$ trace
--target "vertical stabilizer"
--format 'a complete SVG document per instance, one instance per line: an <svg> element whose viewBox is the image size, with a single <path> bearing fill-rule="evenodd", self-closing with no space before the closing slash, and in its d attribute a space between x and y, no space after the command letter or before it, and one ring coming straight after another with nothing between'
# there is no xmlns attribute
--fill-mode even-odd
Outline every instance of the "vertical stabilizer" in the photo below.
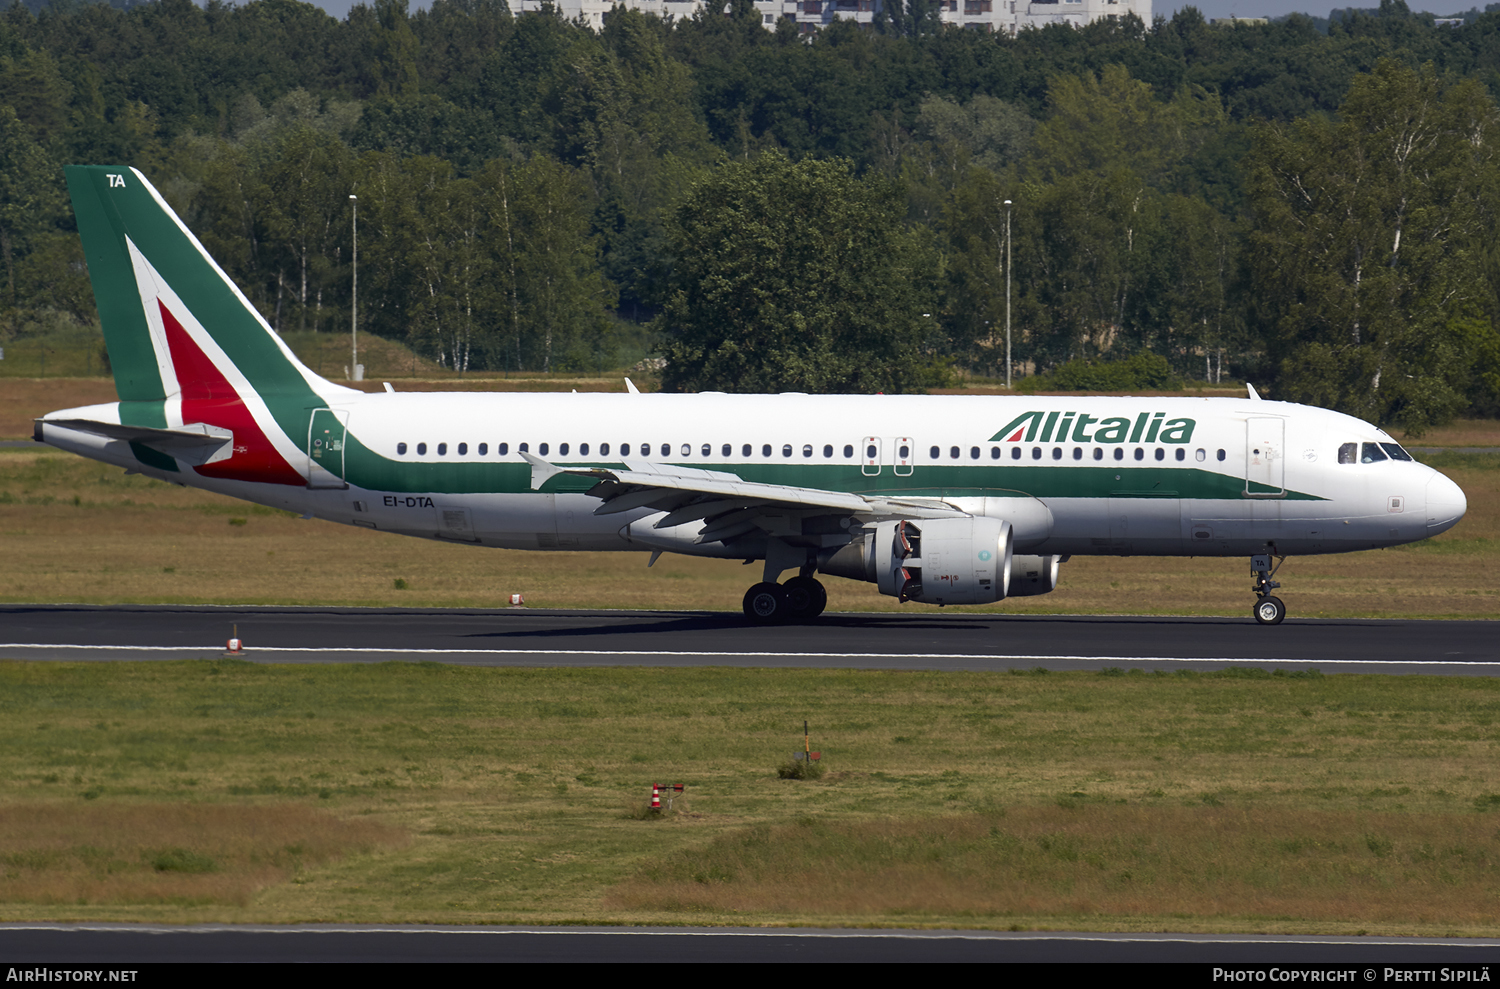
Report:
<svg viewBox="0 0 1500 989"><path fill-rule="evenodd" d="M201 423L234 431L235 458L197 471L276 483L303 484L303 476L289 465L299 462L311 411L352 393L315 375L301 364L139 171L118 166L68 166L66 174L120 399L122 424L171 429ZM155 451L137 450L142 459L168 471L178 466Z"/></svg>

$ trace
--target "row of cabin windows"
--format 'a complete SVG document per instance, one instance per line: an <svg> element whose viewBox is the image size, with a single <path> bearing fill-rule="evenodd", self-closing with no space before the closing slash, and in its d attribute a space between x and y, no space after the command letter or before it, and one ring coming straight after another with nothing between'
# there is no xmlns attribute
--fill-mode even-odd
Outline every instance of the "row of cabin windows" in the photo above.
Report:
<svg viewBox="0 0 1500 989"><path fill-rule="evenodd" d="M1011 460L1021 460L1025 455L1021 446L1011 447ZM1053 447L1051 454L1052 460L1064 460L1064 447ZM973 445L969 450L969 460L981 460L981 448ZM1105 460L1105 448L1093 447L1092 460ZM1040 460L1044 458L1043 447L1031 447L1031 459ZM1084 447L1073 447L1072 460L1083 460L1085 456ZM990 459L997 460L1002 459L1002 447L995 446L990 448ZM1126 460L1124 447L1114 447L1113 460ZM1166 460L1166 448L1156 447L1154 455L1156 461ZM939 460L942 452L938 446L932 446L929 452L931 460ZM954 446L949 449L950 459L961 459L961 447ZM1195 460L1202 462L1207 459L1207 451L1199 447L1195 452ZM1175 461L1186 461L1186 450L1178 447L1175 451ZM1145 460L1145 448L1137 447L1134 451L1134 460ZM1217 452L1217 461L1226 460L1226 451L1220 448ZM901 452L902 459L907 456L904 446Z"/></svg>
<svg viewBox="0 0 1500 989"><path fill-rule="evenodd" d="M611 456L611 443L598 444L597 456ZM455 445L456 456L468 456L469 444L461 442ZM577 456L590 457L590 443L578 444ZM1031 460L1042 460L1044 455L1042 446L1031 447ZM1126 460L1125 447L1113 447L1113 460ZM619 444L618 456L632 456L632 444ZM826 460L834 457L834 445L825 443L821 452ZM1085 458L1084 447L1073 447L1072 459L1079 462ZM784 444L781 448L782 458L794 457L794 445ZM509 443L501 442L496 445L497 456L509 455ZM1064 460L1064 447L1053 447L1050 459ZM813 458L813 444L804 444L801 449L802 458ZM1092 460L1105 460L1104 447L1093 447ZM1138 462L1146 459L1146 448L1136 447L1132 455ZM1011 459L1020 460L1024 458L1023 447L1011 447ZM845 443L842 452L844 459L854 458L854 446ZM981 460L981 448L973 445L969 450L970 460ZM1162 447L1155 447L1154 460L1165 461L1167 450ZM538 443L538 456L550 455L550 443ZM437 443L436 456L448 456L448 443ZM560 443L557 456L570 456L570 443ZM763 444L760 451L763 457L773 457L773 444ZM1002 447L992 446L989 458L996 460L1002 459ZM1200 448L1194 452L1195 461L1202 462L1207 459L1207 450ZM672 445L664 443L660 445L660 456L672 456ZM1344 459L1346 450L1352 450L1355 444L1345 444L1340 450L1340 463L1354 461ZM903 445L898 450L899 459L906 461L910 455L909 447ZM941 448L935 445L929 449L931 460L940 460ZM488 443L478 443L475 454L488 456ZM679 451L682 457L692 456L692 445L682 444ZM732 444L723 444L720 451L722 457L732 457ZM642 456L651 456L651 444L643 443L638 446ZM865 451L868 459L878 458L878 449L873 444ZM1174 452L1176 461L1185 461L1187 450L1179 447ZM703 457L712 457L712 444L703 444L700 452ZM950 449L950 459L961 459L961 448L953 445ZM427 455L428 444L416 443L416 455ZM407 455L408 443L397 443L397 455ZM752 456L752 444L743 444L740 456ZM1220 463L1226 459L1226 451L1220 448L1215 456ZM518 452L530 452L528 442L517 445ZM1411 459L1403 450L1396 459ZM1376 459L1387 459L1376 448ZM1377 444L1364 444L1369 449Z"/></svg>
<svg viewBox="0 0 1500 989"><path fill-rule="evenodd" d="M618 445L618 457L632 457L633 444L623 443ZM597 457L611 456L611 443L600 443L597 449ZM577 456L586 457L591 456L591 444L582 442L577 449ZM563 457L571 455L571 443L560 443L557 448L557 455ZM551 444L544 442L537 445L538 456L548 456L551 452ZM638 445L640 456L651 457L652 443L642 443ZM814 445L805 443L800 450L805 459L814 457ZM728 443L721 445L720 456L727 458L733 456L733 445ZM501 442L496 445L496 454L502 456L509 455L509 443ZM781 448L781 457L790 458L794 455L794 445L784 444ZM843 457L850 460L854 457L855 449L852 444L845 444L842 451ZM665 458L672 457L672 444L661 443L660 456ZM458 456L468 456L469 447L467 443L457 443L455 449ZM822 456L830 460L834 455L834 446L826 443L822 449ZM692 456L692 445L682 443L679 456L686 458ZM700 455L706 458L713 455L712 445L706 443L701 446ZM439 456L447 456L448 443L437 443L435 453ZM765 457L773 457L773 444L763 444L760 453ZM420 456L428 454L428 443L416 443L416 454ZM475 449L478 456L488 455L488 443L479 443ZM752 457L753 445L743 444L740 456ZM396 449L398 455L407 455L408 443L398 442ZM517 445L517 451L523 453L530 452L530 443L523 442Z"/></svg>
<svg viewBox="0 0 1500 989"><path fill-rule="evenodd" d="M1092 459L1098 461L1105 460L1105 449L1101 447L1092 447ZM1122 447L1113 447L1113 460L1122 461L1126 459L1126 450ZM1051 459L1057 461L1064 460L1064 447L1054 447L1051 451ZM1083 447L1073 447L1071 456L1073 460L1078 461L1085 459L1085 452ZM1154 460L1163 461L1167 459L1167 449L1157 446L1154 450ZM1185 448L1177 447L1174 452L1174 459L1180 463L1186 460L1187 452ZM1136 447L1133 452L1133 460L1142 461L1146 459L1146 449L1141 447ZM1043 447L1031 447L1031 460L1042 460L1044 456ZM1199 463L1207 460L1207 451L1201 447L1194 451L1194 459ZM1018 446L1011 449L1011 458L1016 461L1023 458L1023 449ZM1217 449L1216 454L1217 461L1222 462L1226 460L1227 454L1225 449ZM992 448L992 459L999 459L999 448ZM972 451L972 459L978 459L976 448Z"/></svg>

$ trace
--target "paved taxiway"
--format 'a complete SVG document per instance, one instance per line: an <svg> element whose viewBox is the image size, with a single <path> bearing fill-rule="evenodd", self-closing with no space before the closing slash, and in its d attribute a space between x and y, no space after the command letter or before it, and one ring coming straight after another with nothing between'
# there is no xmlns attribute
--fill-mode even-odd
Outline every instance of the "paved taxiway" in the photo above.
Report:
<svg viewBox="0 0 1500 989"><path fill-rule="evenodd" d="M1230 664L1351 672L1420 673L1490 676L1500 674L1500 623L1480 621L1289 619L1278 627L1258 627L1251 618L1125 618L917 612L825 615L811 625L756 627L728 613L248 607L0 605L0 658L92 661L217 657L236 625L250 660L269 662L372 662L400 660L498 666L701 665L899 669L989 670L1042 665L1054 669L1096 668L1102 665L1205 669Z"/></svg>
<svg viewBox="0 0 1500 989"><path fill-rule="evenodd" d="M680 928L543 928L309 925L294 927L252 926L157 927L108 924L62 925L0 924L0 956L40 963L83 965L177 962L599 962L620 963L643 962L1158 962L1210 965L1323 964L1487 967L1500 961L1500 941L1488 939L1216 935L1041 933L1031 932Z"/></svg>
<svg viewBox="0 0 1500 989"><path fill-rule="evenodd" d="M1500 673L1500 624L1487 621L1290 620L1276 627L1262 628L1249 619L1044 617L922 612L826 615L811 626L754 627L733 614L499 610L0 605L0 659L93 660L216 658L236 624L250 661L298 663L416 661L519 666L659 665L984 670L1040 666L1056 669L1140 666L1151 670L1231 665L1344 672L1425 673L1492 676ZM659 959L733 961L1141 961L1210 964L1492 964L1500 961L1500 942L1488 940L1078 934L985 932L643 930L427 928L174 928L0 924L0 955L34 962L285 961L634 961Z"/></svg>

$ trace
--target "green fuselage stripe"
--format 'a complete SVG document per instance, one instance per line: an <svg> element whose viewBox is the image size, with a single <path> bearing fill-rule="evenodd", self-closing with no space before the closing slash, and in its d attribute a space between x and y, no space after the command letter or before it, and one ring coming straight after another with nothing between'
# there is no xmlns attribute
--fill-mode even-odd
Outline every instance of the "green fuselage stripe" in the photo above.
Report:
<svg viewBox="0 0 1500 989"><path fill-rule="evenodd" d="M802 487L859 494L936 498L994 495L1002 489L1044 498L1237 499L1244 497L1245 479L1195 467L990 464L978 465L917 465L909 476L896 475L888 464L876 475L865 475L859 465L748 462L694 466L732 473L749 482ZM373 453L351 433L346 442L346 480L365 490L430 494L531 493L531 467L526 463L473 461L461 462L401 462ZM597 483L589 478L560 474L550 479L541 490L548 493L584 493ZM559 462L557 466L627 469L623 462ZM1314 495L1287 490L1288 500L1326 500Z"/></svg>

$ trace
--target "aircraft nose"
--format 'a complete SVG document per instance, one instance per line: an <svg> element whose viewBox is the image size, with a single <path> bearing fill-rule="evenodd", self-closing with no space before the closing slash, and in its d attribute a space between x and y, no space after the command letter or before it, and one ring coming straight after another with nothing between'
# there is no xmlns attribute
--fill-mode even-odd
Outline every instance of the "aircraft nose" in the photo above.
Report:
<svg viewBox="0 0 1500 989"><path fill-rule="evenodd" d="M1467 508L1467 502L1465 494L1454 481L1439 473L1435 473L1428 483L1426 491L1427 509L1427 518L1426 530L1428 536L1432 536L1452 528L1465 515Z"/></svg>

